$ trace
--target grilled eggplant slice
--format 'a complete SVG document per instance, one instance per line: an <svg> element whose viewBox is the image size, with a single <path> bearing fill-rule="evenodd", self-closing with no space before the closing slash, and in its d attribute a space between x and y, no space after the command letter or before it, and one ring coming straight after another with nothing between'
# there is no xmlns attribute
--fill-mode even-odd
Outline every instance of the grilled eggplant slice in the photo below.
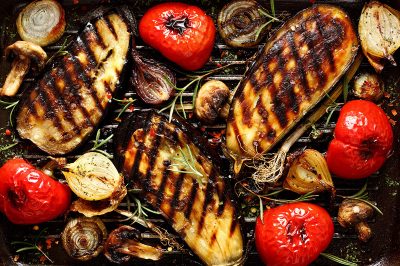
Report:
<svg viewBox="0 0 400 266"><path fill-rule="evenodd" d="M133 114L123 122L118 130L116 137L117 143L116 154L118 158L120 169L135 187L142 189L146 200L154 207L161 211L164 216L202 261L208 265L238 265L243 259L243 242L235 206L232 200L230 188L221 174L214 160L212 161L206 145L200 136L196 137L195 134L185 122L174 119L169 123L167 117L151 111L140 114ZM180 159L186 158L193 169L189 169Z"/></svg>
<svg viewBox="0 0 400 266"><path fill-rule="evenodd" d="M257 60L247 73L234 97L227 123L226 144L235 162L235 173L239 172L243 161L250 159L255 159L267 152L314 106L324 97L347 70L357 53L359 44L351 22L347 14L342 10L336 7L328 5L316 5L302 11L284 24L268 41L258 56Z"/></svg>
<svg viewBox="0 0 400 266"><path fill-rule="evenodd" d="M102 14L89 22L68 49L68 54L55 60L53 67L48 69L36 83L24 95L17 117L17 129L21 137L30 140L44 151L50 154L64 154L73 150L78 146L90 135L100 122L109 104L109 100L121 82L120 78L127 60L132 32L135 24L131 15L123 8L116 8Z"/></svg>

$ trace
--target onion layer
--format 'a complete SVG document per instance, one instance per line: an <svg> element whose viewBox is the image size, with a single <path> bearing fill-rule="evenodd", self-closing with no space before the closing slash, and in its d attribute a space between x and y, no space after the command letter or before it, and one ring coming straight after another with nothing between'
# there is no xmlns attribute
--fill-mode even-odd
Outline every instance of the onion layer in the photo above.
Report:
<svg viewBox="0 0 400 266"><path fill-rule="evenodd" d="M102 251L104 247L105 240L107 239L107 233L106 228L103 222L98 218L91 218L81 217L79 218L73 219L68 222L62 233L62 240L63 246L67 253L71 257L79 260L86 261L91 259L99 255Z"/></svg>
<svg viewBox="0 0 400 266"><path fill-rule="evenodd" d="M392 55L400 46L400 12L386 5L376 1L373 1L366 4L363 8L358 27L363 52L377 72L381 72L384 66L385 60L389 60L393 65L397 65Z"/></svg>
<svg viewBox="0 0 400 266"><path fill-rule="evenodd" d="M57 41L63 34L66 26L65 15L63 8L56 0L39 0L33 2L28 5L20 12L16 22L19 35L25 41L31 42L41 46L46 46Z"/></svg>
<svg viewBox="0 0 400 266"><path fill-rule="evenodd" d="M260 42L266 32L270 27L270 25L264 26L267 21L266 17L260 14L261 7L255 0L235 0L225 5L220 12L218 18L218 29L221 36L228 45L235 47L250 47L254 46Z"/></svg>

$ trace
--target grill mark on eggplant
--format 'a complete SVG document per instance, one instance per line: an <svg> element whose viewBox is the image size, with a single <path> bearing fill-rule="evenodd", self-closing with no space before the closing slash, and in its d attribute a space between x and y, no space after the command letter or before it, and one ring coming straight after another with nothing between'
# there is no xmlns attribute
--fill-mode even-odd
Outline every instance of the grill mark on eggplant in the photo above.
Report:
<svg viewBox="0 0 400 266"><path fill-rule="evenodd" d="M86 55L90 64L90 65L93 69L97 64L93 52L89 47L87 42L87 38L81 38L80 35L77 39L77 44L76 42L77 49L77 51L80 47Z"/></svg>
<svg viewBox="0 0 400 266"><path fill-rule="evenodd" d="M78 86L74 84L72 80L71 73L66 69L67 63L70 60L65 60L64 64L60 64L59 69L60 73L60 77L64 77L64 81L66 84L66 88L63 94L66 95L70 95L73 97L70 97L75 105L81 112L84 118L85 118L85 122L87 126L92 127L94 124L92 120L91 122L90 115L87 110L87 109L82 106L82 102L83 100L81 95L80 95Z"/></svg>
<svg viewBox="0 0 400 266"><path fill-rule="evenodd" d="M172 212L171 216L172 218L175 211L175 209L180 209L179 203L179 199L181 192L181 191L185 176L185 173L180 173L178 179L175 184L175 189L172 200L171 204L172 208Z"/></svg>
<svg viewBox="0 0 400 266"><path fill-rule="evenodd" d="M159 152L159 147L161 143L161 136L164 129L165 123L162 121L157 122L159 123L154 123L157 127L155 131L156 133L155 137L152 141L150 148L151 146L151 148L148 155L149 160L149 167L147 168L146 175L144 181L144 186L147 191L152 191L151 182L151 176L154 165L155 167L155 162ZM163 181L167 178L169 171L166 171L166 168L169 166L163 165L166 166L163 172ZM163 192L163 189L160 188L158 191L158 195L157 199ZM165 173L167 173L167 176L164 176ZM146 130L145 134L148 134ZM163 196L162 194L161 197ZM162 202L162 197L161 200Z"/></svg>
<svg viewBox="0 0 400 266"><path fill-rule="evenodd" d="M193 206L199 186L197 182L197 181L192 179L192 183L191 190L188 203L184 214L186 219L189 219L190 215L192 211Z"/></svg>
<svg viewBox="0 0 400 266"><path fill-rule="evenodd" d="M106 45L102 37L99 33L98 25L100 21L104 21L104 17L97 19L96 23L92 24L92 33L93 31L95 38L96 36L96 41L95 43L101 47L101 48L106 49L107 46Z"/></svg>
<svg viewBox="0 0 400 266"><path fill-rule="evenodd" d="M58 69L57 71L56 69L57 73L51 72L50 80L51 84L50 89L51 87L51 90L47 90L47 93L52 94L53 98L54 96L56 106L55 107L62 110L63 116L72 126L72 130L77 134L81 134L81 128L77 122L72 116L73 110L71 105L66 103L60 92L58 87L56 84L55 80L58 76ZM70 136L69 140L73 137L71 136Z"/></svg>
<svg viewBox="0 0 400 266"><path fill-rule="evenodd" d="M230 236L232 236L234 234L236 227L238 224L238 222L236 218L233 218L230 226Z"/></svg>
<svg viewBox="0 0 400 266"><path fill-rule="evenodd" d="M156 198L157 198L156 204L157 208L160 208L162 201L163 203L164 197L164 192L166 187L167 181L168 177L169 178L171 171L167 170L168 166L169 168L170 163L169 161L165 161L164 163L165 169L163 169L162 173L162 177L160 185L156 194ZM151 189L146 189L146 191L151 191ZM148 176L149 172L147 172L147 174ZM148 184L146 185L149 187L150 187ZM147 182L147 179L146 180L145 182ZM167 215L170 216L170 214ZM146 177L147 178L147 175Z"/></svg>
<svg viewBox="0 0 400 266"><path fill-rule="evenodd" d="M96 90L92 88L92 80L88 75L88 74L82 66L80 62L76 57L73 56L69 58L74 67L74 73L77 80L79 79L82 82L87 86L86 90L87 90L94 101L98 110L100 113L104 113L104 109L101 103L101 101L97 94Z"/></svg>
<svg viewBox="0 0 400 266"><path fill-rule="evenodd" d="M118 36L115 30L113 25L110 20L109 16L105 16L104 18L104 22L105 22L108 28L116 40L118 41ZM122 15L123 19L127 19L123 16Z"/></svg>
<svg viewBox="0 0 400 266"><path fill-rule="evenodd" d="M207 183L205 194L205 198L203 204L202 210L202 214L200 219L198 228L198 232L201 232L203 229L204 222L207 211L208 206L213 200L213 196L215 188L216 174L217 174L214 166L212 166Z"/></svg>
<svg viewBox="0 0 400 266"><path fill-rule="evenodd" d="M324 22L321 19L321 14L319 13L318 12L315 16L315 17L317 28L320 34L324 40L322 43L323 43L324 49L326 52L331 69L331 71L334 71L336 67L332 53L332 48L331 44L326 41L330 38L329 37L326 33L322 23Z"/></svg>
<svg viewBox="0 0 400 266"><path fill-rule="evenodd" d="M304 63L302 59L300 57L294 41L294 36L292 33L291 38L288 39L288 43L291 50L291 52L294 58L296 63L296 67L295 67L297 75L300 77L300 81L305 94L308 100L310 98L311 94L309 86L306 77L306 75L304 67ZM307 34L304 28L304 24L299 26L300 28L299 35Z"/></svg>

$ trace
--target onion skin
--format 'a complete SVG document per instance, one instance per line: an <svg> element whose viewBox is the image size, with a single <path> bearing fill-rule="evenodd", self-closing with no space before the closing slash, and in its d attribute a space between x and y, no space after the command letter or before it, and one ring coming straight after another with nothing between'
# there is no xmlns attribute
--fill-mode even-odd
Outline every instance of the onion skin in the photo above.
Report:
<svg viewBox="0 0 400 266"><path fill-rule="evenodd" d="M70 220L65 227L62 233L62 243L65 250L69 256L77 260L86 261L98 256L102 251L104 247L104 244L107 238L107 232L104 223L98 218L89 218L82 217Z"/></svg>
<svg viewBox="0 0 400 266"><path fill-rule="evenodd" d="M174 73L165 66L155 60L143 58L134 48L131 53L133 61L133 68L131 82L136 91L138 95L144 102L148 104L157 105L167 101L174 93L174 88L172 85L176 85L176 81Z"/></svg>
<svg viewBox="0 0 400 266"><path fill-rule="evenodd" d="M54 0L39 0L29 4L20 12L16 22L17 26L17 30L20 36L24 41L28 41L36 44L40 46L46 46L55 42L60 39L64 32L66 27L65 14L64 10L58 2Z"/></svg>
<svg viewBox="0 0 400 266"><path fill-rule="evenodd" d="M360 18L358 28L362 49L368 60L379 74L382 70L386 61L390 61L392 65L397 65L393 57L394 52L400 47L400 12L388 6L377 1L373 1L366 4L363 9Z"/></svg>
<svg viewBox="0 0 400 266"><path fill-rule="evenodd" d="M270 24L266 27L258 34L260 27L267 22L267 18L259 13L259 9L263 9L256 1L250 0L235 0L225 5L220 12L218 18L218 29L221 36L228 45L241 48L252 47L256 45L261 41L268 29L270 29Z"/></svg>

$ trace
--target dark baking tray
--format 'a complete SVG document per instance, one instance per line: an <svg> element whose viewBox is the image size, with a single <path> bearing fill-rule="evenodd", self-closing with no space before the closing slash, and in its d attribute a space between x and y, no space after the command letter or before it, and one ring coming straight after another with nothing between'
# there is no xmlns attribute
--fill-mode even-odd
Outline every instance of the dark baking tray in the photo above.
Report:
<svg viewBox="0 0 400 266"><path fill-rule="evenodd" d="M327 251L338 256L359 262L359 265L400 265L400 195L399 191L400 183L400 160L399 137L400 130L398 116L391 114L392 109L400 111L400 68L391 66L386 68L382 74L387 89L387 93L384 101L381 105L394 122L394 152L380 171L369 178L368 189L371 200L375 201L383 212L383 216L377 216L370 222L374 235L370 242L365 244L358 241L354 233L350 230L345 230L338 225L335 217L335 236ZM19 226L9 223L4 216L0 214L0 257L4 265L32 265L40 263L37 256L32 253L21 253L16 262L16 247L11 245L11 241L31 241L38 232L33 230L33 226ZM81 263L73 260L66 255L58 240L64 225L62 218L54 221L39 225L40 229L48 228L44 237L39 240L42 244L46 238L51 237L55 239L50 250L45 250L54 261L56 265L74 265L78 264L93 265L107 265L111 264L101 255L92 261ZM302 9L310 6L314 3L328 3L340 6L347 11L356 26L363 4L367 1L357 0L323 1L285 0L281 1L275 0L278 14L288 14L292 15ZM19 1L1 0L0 5L0 44L1 52L8 45L18 39L15 28L15 20L19 10L27 3ZM78 19L89 11L100 4L109 4L110 1L86 0L76 1L59 1L64 5L68 25L66 35L75 35L78 28ZM232 49L217 38L211 62L207 67L226 61L245 61L261 47L245 50ZM161 265L201 265L196 256L189 254L172 251L167 253L161 261L157 262L137 261L133 260L128 264ZM314 141L310 140L307 133L297 142L296 147L314 147L321 151L325 151L335 125L331 123L326 127L323 122L316 124L326 134L322 140ZM29 161L39 165L47 156L25 141L21 141L17 147L18 152L22 152ZM141 0L143 1L111 1L111 4L128 4L138 20L149 7L161 1ZM241 78L244 71L244 67L239 67L230 72L219 73L213 77L222 80L233 88ZM339 194L352 194L362 187L364 181L356 181L352 182L334 179ZM227 1L218 0L210 1L189 1L202 7L215 19L218 12ZM100 127L103 137L112 133L116 126L110 117L118 111L118 106L112 106L111 110ZM8 127L8 112L0 110L0 144L4 144L8 140L4 136L4 128ZM243 230L246 236L251 240L254 226L254 218L245 216L243 220ZM262 264L252 243L250 241L250 250L246 265L258 265ZM10 66L2 56L0 64L0 79L1 85ZM104 217L107 227L111 230L120 224L112 214ZM316 202L327 207L332 216L336 216L339 202L335 202L330 208L325 200ZM212 127L205 127L205 135L211 138L211 133L223 129L225 125L219 124ZM152 50L138 40L138 49L145 54L151 54ZM89 144L88 143L67 158L71 159L86 150ZM333 265L328 260L320 258L312 265ZM59 48L60 42L46 48L47 52L52 53ZM361 66L360 71L372 71L365 59ZM3 161L11 156L10 152L0 152L0 160ZM134 92L128 89L121 93L127 97L135 96ZM400 9L400 1L386 1L394 7ZM134 108L141 113L144 106L139 103ZM25 87L35 80L31 77L28 77ZM270 1L258 1L267 7ZM395 57L400 63L400 57L398 52ZM161 217L151 217L159 221ZM158 60L164 60L158 55ZM187 99L191 97L189 92ZM112 150L110 145L107 149Z"/></svg>

